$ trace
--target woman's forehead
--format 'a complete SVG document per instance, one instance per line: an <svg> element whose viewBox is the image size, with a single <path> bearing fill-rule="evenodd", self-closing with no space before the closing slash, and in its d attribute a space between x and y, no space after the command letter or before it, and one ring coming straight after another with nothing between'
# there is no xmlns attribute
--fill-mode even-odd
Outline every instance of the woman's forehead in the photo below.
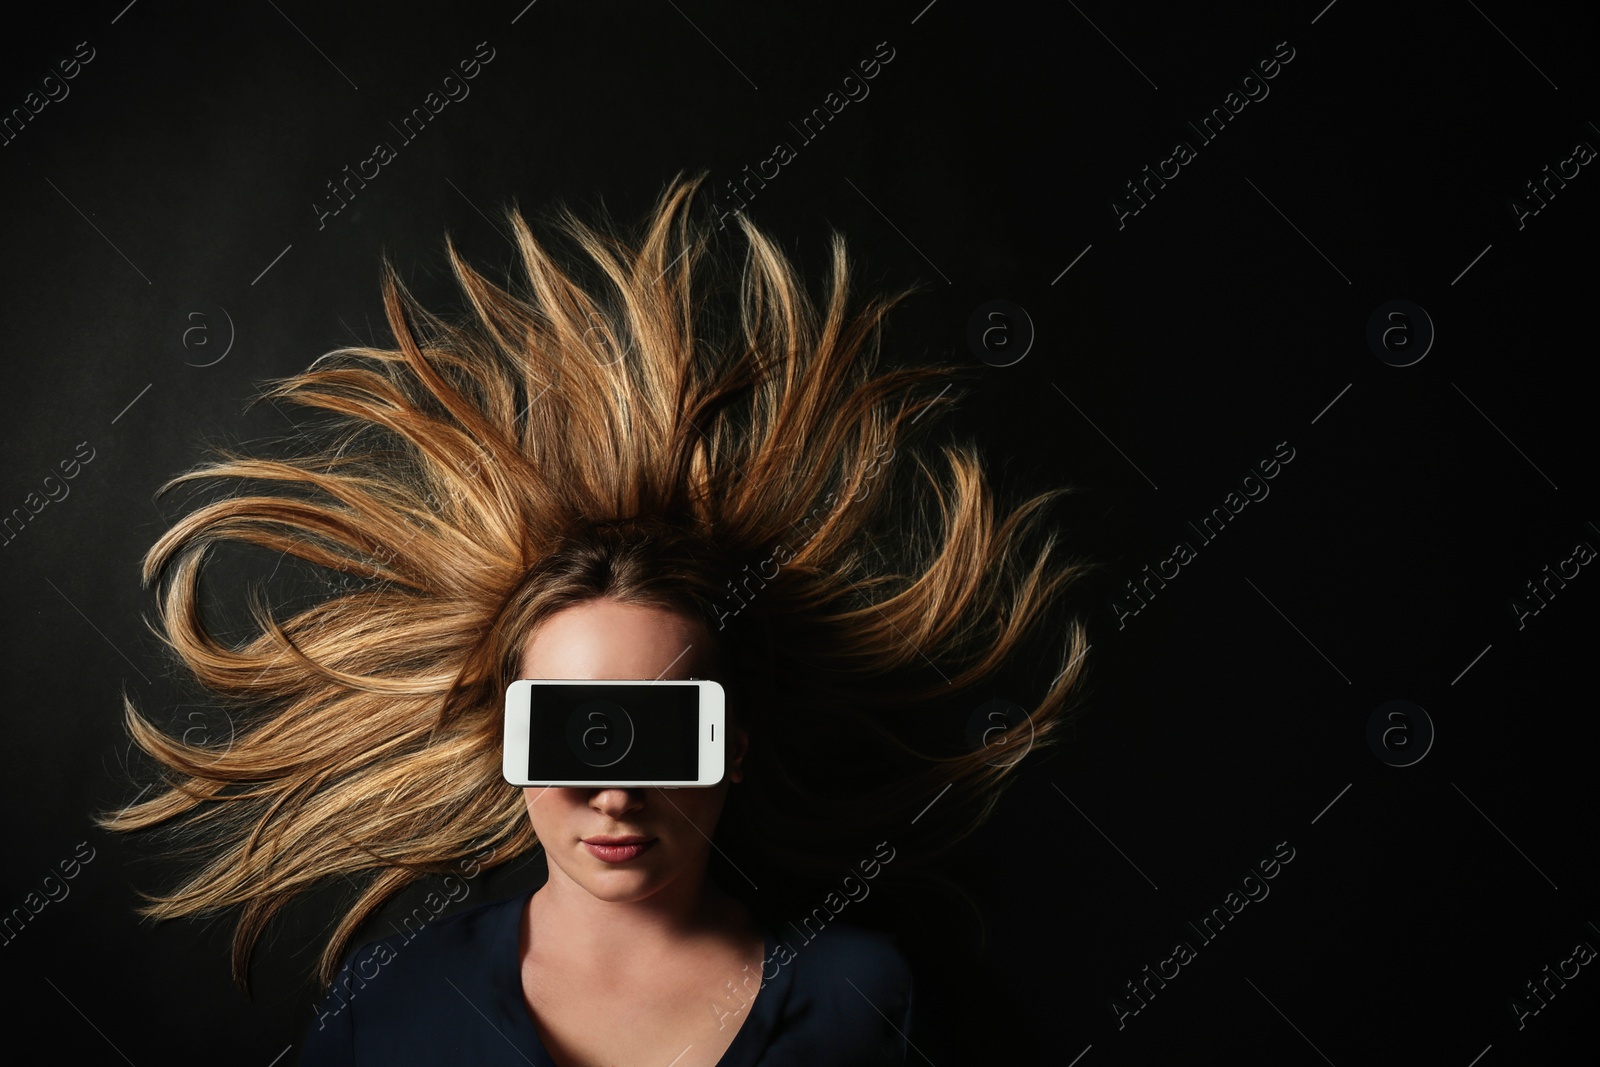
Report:
<svg viewBox="0 0 1600 1067"><path fill-rule="evenodd" d="M701 676L712 655L711 638L699 620L670 609L603 598L568 607L547 618L528 635L521 647L522 677L651 679Z"/></svg>

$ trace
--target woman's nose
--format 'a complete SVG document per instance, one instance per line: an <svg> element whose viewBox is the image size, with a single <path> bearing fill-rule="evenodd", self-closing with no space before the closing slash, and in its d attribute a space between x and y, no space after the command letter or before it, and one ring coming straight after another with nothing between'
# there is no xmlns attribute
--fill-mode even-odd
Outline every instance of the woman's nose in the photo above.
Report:
<svg viewBox="0 0 1600 1067"><path fill-rule="evenodd" d="M595 810L611 817L619 817L626 813L637 810L643 806L644 800L643 791L611 787L595 789L590 799L590 806Z"/></svg>

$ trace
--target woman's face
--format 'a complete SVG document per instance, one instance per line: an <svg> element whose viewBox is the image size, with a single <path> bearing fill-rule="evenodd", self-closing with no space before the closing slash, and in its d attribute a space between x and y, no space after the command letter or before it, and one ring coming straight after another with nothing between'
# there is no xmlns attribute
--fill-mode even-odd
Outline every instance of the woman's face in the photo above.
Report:
<svg viewBox="0 0 1600 1067"><path fill-rule="evenodd" d="M675 788L528 787L524 791L530 819L549 860L551 880L567 879L605 901L630 902L646 899L687 874L696 880L702 876L729 781L740 782L745 737L743 731L732 731L727 776L719 786ZM600 598L563 609L540 624L523 643L519 678L635 680L706 678L713 638L698 620L670 610ZM651 843L637 855L627 859L592 848L594 838L644 837Z"/></svg>

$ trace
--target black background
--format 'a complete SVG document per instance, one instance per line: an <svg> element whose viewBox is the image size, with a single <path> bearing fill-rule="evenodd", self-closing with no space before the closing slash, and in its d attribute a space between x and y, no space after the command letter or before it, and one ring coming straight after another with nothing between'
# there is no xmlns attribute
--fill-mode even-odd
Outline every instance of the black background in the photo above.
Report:
<svg viewBox="0 0 1600 1067"><path fill-rule="evenodd" d="M116 1L7 13L0 108L14 108L83 40L96 56L0 153L6 349L0 513L21 506L83 441L94 459L4 547L8 837L0 909L17 908L84 841L96 851L68 887L0 949L10 1034L34 1036L60 1062L287 1064L309 1018L311 945L338 901L311 899L262 946L251 1000L229 985L224 926L136 922L134 888L164 885L168 866L88 820L140 794L120 722L120 693L180 730L203 722L148 629L137 560L176 514L152 493L211 442L260 442L294 432L271 405L243 411L257 385L341 344L383 340L377 265L386 253L425 300L451 302L441 238L447 230L486 269L510 263L497 211L565 201L635 220L676 171L708 168L719 185L789 140L799 152L748 208L818 278L828 229L848 235L869 288L926 284L895 321L899 352L966 359L968 316L994 298L1026 308L1038 336L1020 363L991 368L950 425L979 439L1006 488L1074 484L1068 540L1106 568L1082 602L1091 624L1091 709L1070 744L1037 756L958 870L987 926L952 910L944 960L975 960L953 979L923 938L931 994L986 1053L926 1048L932 1061L1107 1064L1176 1061L1497 1064L1592 1058L1599 979L1587 966L1520 1028L1509 1002L1582 939L1600 946L1593 871L1592 565L1519 625L1511 600L1582 541L1599 546L1587 367L1597 194L1590 164L1521 224L1509 203L1581 141L1600 146L1592 45L1566 6L1493 3L1001 7L944 0L873 6L610 3L188 5ZM1295 857L1223 933L1120 1030L1111 1002L1281 840ZM1296 458L1122 629L1109 602L1282 441ZM483 40L495 59L346 209L319 228L313 202ZM1283 40L1295 57L1142 211L1119 224L1111 203ZM1391 367L1365 341L1373 309L1400 298L1426 309L1438 338L1420 363ZM1367 743L1368 716L1392 698L1423 706L1437 735L1421 762L1391 767ZM885 40L895 57L812 144L788 127ZM537 862L477 879L465 907L528 885Z"/></svg>

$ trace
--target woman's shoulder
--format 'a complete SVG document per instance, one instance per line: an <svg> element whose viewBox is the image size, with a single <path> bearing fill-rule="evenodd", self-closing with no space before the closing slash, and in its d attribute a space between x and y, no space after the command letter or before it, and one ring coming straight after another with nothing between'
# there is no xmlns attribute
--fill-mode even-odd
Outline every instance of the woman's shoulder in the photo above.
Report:
<svg viewBox="0 0 1600 1067"><path fill-rule="evenodd" d="M505 1027L517 1025L522 1008L515 967L520 916L528 894L489 901L445 916L426 904L389 921L396 932L350 951L309 1025L299 1061L302 1067L346 1067L354 1063L447 1062L465 1049L485 1045L466 1060L482 1063L494 1062ZM478 1025L483 1018L499 1019L498 1030Z"/></svg>
<svg viewBox="0 0 1600 1067"><path fill-rule="evenodd" d="M856 1062L870 1051L888 1057L888 1062L904 1063L913 1026L914 981L912 969L895 935L833 920L822 926L809 918L782 922L769 929L769 952L762 977L773 985L779 999L768 1007L775 1017L769 1053L784 1053L772 1062Z"/></svg>
<svg viewBox="0 0 1600 1067"><path fill-rule="evenodd" d="M793 985L803 990L826 989L842 994L841 999L859 998L892 1016L909 1008L913 984L913 972L896 935L834 920L819 929L810 921L782 923L777 930L779 941L776 951L780 961L786 953L793 957L787 965L794 967Z"/></svg>
<svg viewBox="0 0 1600 1067"><path fill-rule="evenodd" d="M780 959L786 954L792 956L797 975L813 976L831 972L862 977L877 984L884 983L899 987L909 986L912 978L911 968L903 952L897 935L841 922L836 920L820 927L808 920L780 923L772 932L777 942L776 951Z"/></svg>
<svg viewBox="0 0 1600 1067"><path fill-rule="evenodd" d="M441 950L476 941L496 941L509 923L515 929L529 894L521 893L513 896L494 899L444 915L426 903L391 920L390 925L396 932L363 945L358 952L373 951L381 944L397 950L401 945L414 946L425 952Z"/></svg>
<svg viewBox="0 0 1600 1067"><path fill-rule="evenodd" d="M504 953L509 938L512 956L526 894L493 900L443 916L423 905L390 921L396 933L365 943L349 953L328 992L323 1009L337 1012L354 999L362 1000L367 1014L384 1002L405 1001L420 978L427 984L430 997L445 978L479 984L495 972L482 964L496 951Z"/></svg>

